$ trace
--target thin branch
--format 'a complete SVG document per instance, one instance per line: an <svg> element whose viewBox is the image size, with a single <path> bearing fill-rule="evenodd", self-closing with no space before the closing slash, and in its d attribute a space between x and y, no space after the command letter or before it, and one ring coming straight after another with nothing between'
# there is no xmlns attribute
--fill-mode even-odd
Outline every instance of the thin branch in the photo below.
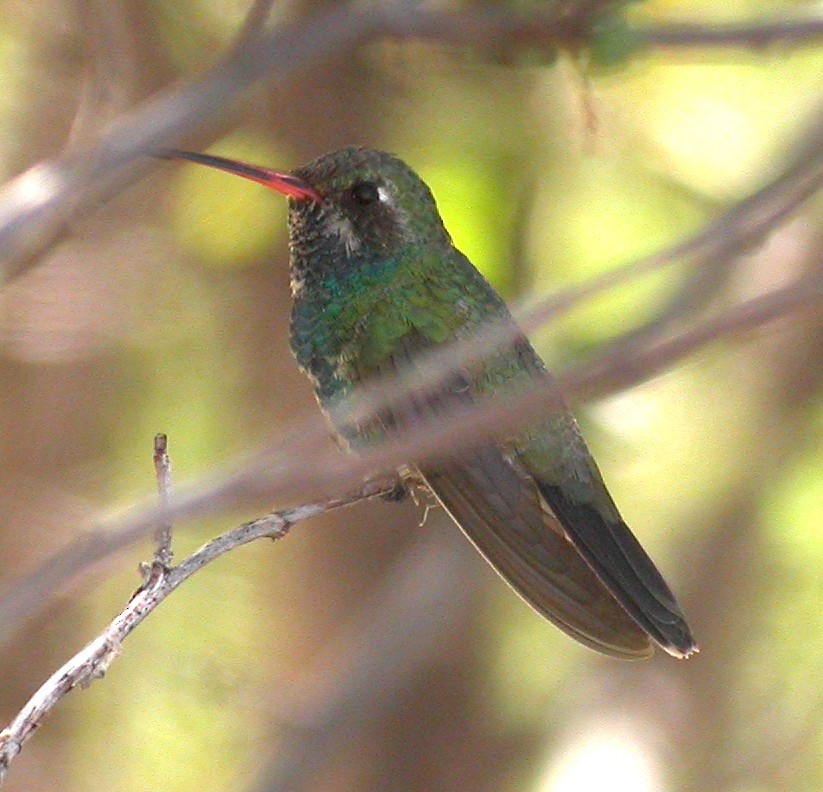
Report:
<svg viewBox="0 0 823 792"><path fill-rule="evenodd" d="M531 48L568 47L575 49L584 46L592 34L592 25L604 17L604 9L586 9L578 13L575 8L570 14L566 3L531 14L492 9L439 12L414 11L396 19L385 32L398 38L416 38L479 50L495 51L504 45L509 52ZM664 49L720 47L758 49L777 44L800 46L816 43L823 37L823 18L816 16L789 18L784 16L758 20L715 24L700 22L662 23L645 23L626 27L626 34L634 42L646 48Z"/></svg>
<svg viewBox="0 0 823 792"><path fill-rule="evenodd" d="M157 434L154 439L154 454L153 458L156 472L160 509L164 516L161 520L155 532L156 547L154 557L154 564L167 568L171 565L173 557L172 544L172 521L167 515L172 491L171 484L171 467L167 449L167 436L163 434Z"/></svg>
<svg viewBox="0 0 823 792"><path fill-rule="evenodd" d="M804 146L797 160L776 179L710 223L691 238L644 259L610 271L579 286L572 287L538 302L518 314L518 325L526 332L532 332L591 297L683 260L695 268L718 267L752 249L803 206L823 185L823 147L808 152ZM515 340L519 331L505 322L489 322L480 330L463 339L420 356L407 371L362 389L340 409L339 420L357 423L370 413L378 412L397 403L411 391L434 389L458 369L474 364ZM650 341L630 332L611 347L610 355L622 348L624 359L638 349L638 345ZM823 112L805 137L816 141L818 133L823 139ZM638 343L626 344L627 337Z"/></svg>
<svg viewBox="0 0 823 792"><path fill-rule="evenodd" d="M151 576L125 609L105 631L49 678L0 736L0 782L11 763L47 713L74 687L87 685L102 676L119 653L122 642L169 593L207 564L235 548L261 537L281 538L293 524L334 509L393 491L395 481L370 483L353 494L330 501L305 505L273 514L242 526L208 543L171 571L155 564ZM677 337L627 359L616 359L606 355L576 375L568 374L560 380L566 392L579 396L610 390L616 385L624 386L668 366L673 359L729 334L744 332L795 310L823 301L823 280L819 275L749 301ZM448 437L448 453L453 453L489 433L489 424L500 432L538 417L546 395L544 389L536 388L512 400L516 405L490 403L470 412L458 411L416 429L414 437L392 439L372 453L341 468L348 475L374 465L387 469L405 459L443 454L444 437Z"/></svg>
<svg viewBox="0 0 823 792"><path fill-rule="evenodd" d="M330 481L346 474L347 464L359 472L359 468L387 470L408 460L440 460L488 438L507 435L536 421L545 420L558 406L554 395L556 386L570 404L601 397L644 381L667 369L676 361L718 340L745 333L798 311L818 309L823 299L823 274L816 273L788 286L742 303L671 338L630 349L622 347L619 340L604 351L601 356L555 378L553 386L535 382L534 386L526 391L506 394L504 398L491 398L468 407L445 411L409 430L389 438L354 462L326 453L326 459L312 459ZM310 474L310 463L298 461L288 470L275 474L278 486L288 480L288 486L295 486ZM297 448L296 458L302 459Z"/></svg>
<svg viewBox="0 0 823 792"><path fill-rule="evenodd" d="M228 532L207 543L176 567L169 569L155 564L149 577L124 609L103 632L55 672L29 700L7 728L0 732L0 785L5 778L8 768L49 712L75 687L84 688L104 676L111 663L120 655L124 639L177 588L209 563L239 547L260 538L283 538L293 525L342 507L391 492L395 481L371 481L355 492L325 502L313 503L273 513Z"/></svg>
<svg viewBox="0 0 823 792"><path fill-rule="evenodd" d="M823 103L819 103L813 113L785 168L777 177L709 222L691 237L652 255L606 272L579 285L568 288L539 302L519 314L519 324L528 332L538 329L550 319L567 312L583 301L680 261L696 268L715 267L733 257L738 257L753 249L794 214L823 187Z"/></svg>
<svg viewBox="0 0 823 792"><path fill-rule="evenodd" d="M37 264L37 257L63 234L68 222L81 218L152 167L151 161L134 164L147 153L176 141L226 116L236 106L245 88L273 73L282 79L339 55L374 36L384 15L406 3L400 2L369 10L368 14L351 12L346 6L335 5L332 10L250 39L198 79L151 99L130 113L124 114L102 135L95 145L52 162L40 163L6 184L0 191L0 282L14 276Z"/></svg>

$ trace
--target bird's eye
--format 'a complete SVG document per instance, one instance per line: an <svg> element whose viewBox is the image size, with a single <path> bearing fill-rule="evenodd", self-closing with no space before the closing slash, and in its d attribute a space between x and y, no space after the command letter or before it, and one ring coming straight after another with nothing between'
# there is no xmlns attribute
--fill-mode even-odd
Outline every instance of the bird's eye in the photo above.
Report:
<svg viewBox="0 0 823 792"><path fill-rule="evenodd" d="M380 201L380 194L377 185L371 182L365 181L359 183L352 187L350 192L352 200L357 204L365 206Z"/></svg>

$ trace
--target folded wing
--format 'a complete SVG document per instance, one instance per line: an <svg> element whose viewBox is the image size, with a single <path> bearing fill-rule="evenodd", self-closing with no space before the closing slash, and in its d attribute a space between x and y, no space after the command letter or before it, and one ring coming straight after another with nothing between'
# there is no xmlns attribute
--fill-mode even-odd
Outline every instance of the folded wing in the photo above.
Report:
<svg viewBox="0 0 823 792"><path fill-rule="evenodd" d="M569 540L555 518L546 508L532 480L525 476L493 445L460 454L460 460L421 473L434 494L476 547L495 569L529 605L575 639L601 652L626 659L646 658L653 650L647 635L618 603Z"/></svg>

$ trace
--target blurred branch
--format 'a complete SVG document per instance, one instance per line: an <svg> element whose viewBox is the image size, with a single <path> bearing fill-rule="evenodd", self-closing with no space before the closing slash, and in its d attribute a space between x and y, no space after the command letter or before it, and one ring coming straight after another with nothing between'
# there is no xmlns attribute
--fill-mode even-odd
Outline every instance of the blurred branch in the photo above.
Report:
<svg viewBox="0 0 823 792"><path fill-rule="evenodd" d="M104 675L111 664L120 654L122 642L164 600L183 583L212 561L241 546L260 538L283 538L293 525L336 509L391 492L396 482L383 480L368 483L355 492L320 503L312 503L273 513L221 535L200 548L178 566L169 569L159 564L152 565L147 579L122 611L103 632L53 674L29 700L7 728L0 732L0 785L5 778L8 768L49 712L75 687L85 688Z"/></svg>
<svg viewBox="0 0 823 792"><path fill-rule="evenodd" d="M539 302L519 315L519 323L527 332L535 330L552 318L567 312L585 300L680 261L696 269L721 266L733 258L738 258L753 249L823 188L823 101L810 116L810 120L799 141L795 144L788 164L776 178L705 225L693 236L650 256L611 270L580 285L568 288Z"/></svg>
<svg viewBox="0 0 823 792"><path fill-rule="evenodd" d="M573 403L604 396L643 381L667 369L676 361L713 342L745 333L797 311L815 309L823 302L823 273L817 272L790 285L744 302L677 335L661 341L626 348L618 340L607 347L600 356L556 378L552 384L537 382L527 391L507 395L504 401L491 398L465 408L444 411L436 417L417 425L416 429L393 436L352 462L338 455L334 458L328 455L328 469L322 460L312 459L310 463L323 466L331 478L345 474L344 465L364 466L363 472L372 469L389 469L409 459L440 459L493 436L505 436L535 421L545 420L557 406L553 393L555 386ZM309 472L309 465L299 463L285 477L299 483ZM413 385L406 393L407 398L421 390Z"/></svg>
<svg viewBox="0 0 823 792"><path fill-rule="evenodd" d="M27 270L64 233L67 224L91 212L105 198L110 197L151 167L150 160L137 166L134 162L151 150L176 142L227 115L249 85L273 73L281 79L346 52L374 35L384 17L405 3L399 2L358 14L339 4L329 11L285 27L248 38L201 78L154 97L130 113L125 113L100 136L96 144L52 162L42 162L6 184L0 192L0 282Z"/></svg>
<svg viewBox="0 0 823 792"><path fill-rule="evenodd" d="M152 566L149 578L110 626L48 679L0 736L0 783L11 763L43 719L72 688L86 686L102 676L119 653L122 641L179 585L216 558L260 537L282 538L292 525L340 507L394 491L395 480L371 482L352 494L321 503L313 503L277 512L241 526L206 544L178 566L168 570L158 563ZM558 379L558 384L575 397L607 392L640 380L663 368L673 360L717 339L744 332L796 310L823 302L823 278L817 273L794 284L742 304L670 340L662 342L631 356L604 354L600 359ZM442 455L445 437L450 454L490 433L489 425L502 432L545 415L545 388L535 388L505 404L491 402L471 411L456 411L416 430L412 437L399 436L360 459L351 459L341 468L340 454L328 459L329 466L349 476L362 474L370 468L390 469L406 459ZM328 476L322 472L325 460L302 456L296 449L305 476L321 468L315 475L323 482ZM262 484L263 471L251 469L250 474ZM172 499L168 511L180 515L181 509ZM346 711L345 702L333 702L336 711ZM345 685L343 690L360 690L360 685ZM89 564L82 564L68 573L76 574ZM135 533L133 524L129 533L121 533L120 540ZM277 475L269 486L277 490ZM380 704L380 696L371 702L372 707ZM207 500L211 493L206 489L202 494ZM406 676L398 675L398 685Z"/></svg>
<svg viewBox="0 0 823 792"><path fill-rule="evenodd" d="M239 461L206 480L197 480L179 489L164 511L153 502L135 504L125 515L100 522L97 530L58 550L48 561L16 583L0 598L0 639L89 567L139 540L164 518L179 520L213 515L233 508L331 490L353 487L376 471L391 471L409 462L444 458L469 447L490 436L503 435L536 420L544 420L558 406L551 390L539 385L519 394L507 394L505 400L488 400L466 409L449 411L386 440L357 458L326 447L325 429L315 413L289 435L255 455ZM573 401L600 396L641 381L669 367L675 361L716 340L743 333L796 311L819 307L823 299L823 277L818 273L778 290L750 300L669 339L631 349L621 348L615 353L607 349L603 356L557 378L554 383Z"/></svg>
<svg viewBox="0 0 823 792"><path fill-rule="evenodd" d="M135 161L154 149L179 143L182 138L202 131L228 115L250 85L265 78L280 79L349 53L363 43L385 37L427 40L476 49L579 48L585 46L602 17L621 3L598 2L557 5L548 11L527 16L490 10L446 13L405 0L371 6L364 12L339 4L308 19L275 30L263 28L270 4L264 0L255 1L237 40L224 59L198 79L179 86L144 103L102 131L96 142L54 161L40 163L8 183L0 191L0 280L8 279L33 266L39 256L63 235L68 224L90 213L103 200L121 190L151 166L148 162L137 168ZM803 42L822 33L823 19L798 22L772 22L719 28L688 25L626 29L626 35L650 46L696 45L701 36L707 46L719 40L760 45L773 39Z"/></svg>
<svg viewBox="0 0 823 792"><path fill-rule="evenodd" d="M714 47L759 49L778 44L798 46L819 42L823 37L823 17L811 17L795 19L778 18L748 22L717 24L685 23L670 23L638 28L635 35L639 41L649 47L665 49L684 48L703 48Z"/></svg>
<svg viewBox="0 0 823 792"><path fill-rule="evenodd" d="M543 47L550 45L577 50L585 46L596 32L595 26L608 15L621 13L623 3L603 4L598 7L583 3L558 3L547 10L531 14L515 13L505 10L472 8L456 12L415 11L406 15L388 30L388 34L400 38L418 38L474 49L494 51L505 45L507 51ZM635 44L651 48L670 49L688 47L709 47L762 48L771 44L804 45L823 38L823 17L791 18L777 17L772 19L729 23L711 23L693 22L626 25L625 32Z"/></svg>
<svg viewBox="0 0 823 792"><path fill-rule="evenodd" d="M233 51L241 50L249 41L262 34L264 31L275 0L253 0L252 4L237 35L233 47Z"/></svg>
<svg viewBox="0 0 823 792"><path fill-rule="evenodd" d="M575 401L600 397L636 384L664 371L675 361L685 357L694 351L721 339L744 335L764 325L778 320L798 311L818 309L823 300L823 274L817 272L791 284L740 304L672 338L650 345L643 350L627 349L618 341L580 371L561 378L563 392Z"/></svg>
<svg viewBox="0 0 823 792"><path fill-rule="evenodd" d="M680 261L697 271L720 270L756 247L822 188L823 178L823 108L822 104L817 110L785 169L776 178L705 226L695 235L658 253L616 269L547 298L519 313L519 326L527 333L538 329L549 321L587 299ZM478 362L496 350L517 339L520 331L505 321L488 323L476 333L420 356L414 363L414 367L391 378L369 384L345 403L338 417L339 422L355 422L394 405L411 392L432 391L454 371ZM637 372L633 356L649 349L668 323L679 315L676 303L667 315L659 316L649 327L631 331L616 340L605 353L614 371L616 360L623 360L629 369ZM788 286L794 299L815 301L817 291L811 275L812 288L807 295ZM656 373L647 369L646 377Z"/></svg>
<svg viewBox="0 0 823 792"><path fill-rule="evenodd" d="M567 291L529 311L522 322L525 328L537 328L553 315L566 312L583 298L681 261L691 269L681 289L674 294L666 307L647 323L623 335L619 340L621 347L629 348L662 333L676 321L694 314L720 290L721 285L731 277L733 266L747 253L761 244L823 187L823 147L819 142L823 137L823 106L806 130L790 164L778 177L709 223L691 238L673 247L624 267L613 270Z"/></svg>

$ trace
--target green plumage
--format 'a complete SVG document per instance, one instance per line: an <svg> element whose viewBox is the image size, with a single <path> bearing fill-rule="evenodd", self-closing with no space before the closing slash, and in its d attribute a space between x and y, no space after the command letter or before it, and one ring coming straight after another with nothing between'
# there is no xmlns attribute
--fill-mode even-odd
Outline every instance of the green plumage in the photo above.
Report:
<svg viewBox="0 0 823 792"><path fill-rule="evenodd" d="M428 187L402 161L381 152L350 148L327 155L294 172L325 197L322 203L291 200L289 227L293 289L292 346L299 363L313 379L320 402L327 410L367 379L414 365L415 353L472 333L488 320L512 321L504 302L468 260L452 246ZM557 393L546 421L436 467L422 466L418 472L486 558L530 604L583 643L624 658L649 655L649 636L674 655L685 656L696 648L673 595L619 515L574 420ZM530 344L522 336L511 348L459 373L450 387L424 404L381 419L382 431L389 431L443 405L520 391L534 380L550 378ZM366 428L338 427L354 447L377 440L374 424ZM362 184L371 188L371 200L361 203L353 192Z"/></svg>
<svg viewBox="0 0 823 792"><path fill-rule="evenodd" d="M293 308L290 343L298 362L313 380L319 401L335 423L337 403L372 378L414 369L417 353L469 335L491 320L508 323L516 340L504 349L456 372L433 394L418 396L360 426L335 426L355 451L387 434L453 407L465 406L488 396L508 398L538 380L550 385L550 376L526 338L519 334L503 301L467 259L453 246L428 188L406 164L389 154L350 147L319 158L288 176L204 155L173 154L243 175L290 196L289 228ZM684 618L668 586L620 516L572 416L558 392L551 393L545 421L433 464L410 465L416 479L422 479L487 560L532 607L584 644L611 655L628 659L649 656L653 641L675 656L685 657L697 649Z"/></svg>

